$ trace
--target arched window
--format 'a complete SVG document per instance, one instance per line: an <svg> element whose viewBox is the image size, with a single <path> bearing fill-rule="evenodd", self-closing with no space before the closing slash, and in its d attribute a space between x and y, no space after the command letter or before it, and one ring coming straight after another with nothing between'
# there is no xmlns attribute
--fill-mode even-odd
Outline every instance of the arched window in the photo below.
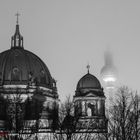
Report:
<svg viewBox="0 0 140 140"><path fill-rule="evenodd" d="M16 81L20 81L20 70L16 67L15 67L12 69L11 80Z"/></svg>
<svg viewBox="0 0 140 140"><path fill-rule="evenodd" d="M19 46L19 36L16 36L16 46Z"/></svg>
<svg viewBox="0 0 140 140"><path fill-rule="evenodd" d="M88 116L92 116L96 115L97 111L97 108L95 100L94 102L89 102L87 105L87 114Z"/></svg>
<svg viewBox="0 0 140 140"><path fill-rule="evenodd" d="M75 104L74 111L76 116L81 116L82 114L82 103L79 101L75 102Z"/></svg>
<svg viewBox="0 0 140 140"><path fill-rule="evenodd" d="M103 100L101 100L101 107L100 111L101 115L105 115L105 101Z"/></svg>

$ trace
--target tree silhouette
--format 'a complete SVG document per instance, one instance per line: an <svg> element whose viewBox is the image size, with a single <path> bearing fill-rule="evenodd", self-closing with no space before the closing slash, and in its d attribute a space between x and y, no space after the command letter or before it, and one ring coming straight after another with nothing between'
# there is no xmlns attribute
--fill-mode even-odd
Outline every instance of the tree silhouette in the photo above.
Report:
<svg viewBox="0 0 140 140"><path fill-rule="evenodd" d="M109 133L108 135L110 140L138 140L140 137L140 108L139 104L140 104L139 96L128 88L129 87L120 87L117 92L115 98L116 98L114 102L112 102L112 105L109 110L109 125L108 130L109 128Z"/></svg>

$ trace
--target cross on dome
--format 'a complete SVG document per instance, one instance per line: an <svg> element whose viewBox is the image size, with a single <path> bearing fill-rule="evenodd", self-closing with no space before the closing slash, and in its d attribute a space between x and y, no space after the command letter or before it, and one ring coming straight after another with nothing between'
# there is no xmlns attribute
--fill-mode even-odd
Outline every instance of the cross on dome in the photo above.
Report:
<svg viewBox="0 0 140 140"><path fill-rule="evenodd" d="M87 68L88 73L89 73L90 65L88 63Z"/></svg>
<svg viewBox="0 0 140 140"><path fill-rule="evenodd" d="M19 15L18 11L15 16L17 17L17 19L16 23L18 24L19 20L20 13Z"/></svg>

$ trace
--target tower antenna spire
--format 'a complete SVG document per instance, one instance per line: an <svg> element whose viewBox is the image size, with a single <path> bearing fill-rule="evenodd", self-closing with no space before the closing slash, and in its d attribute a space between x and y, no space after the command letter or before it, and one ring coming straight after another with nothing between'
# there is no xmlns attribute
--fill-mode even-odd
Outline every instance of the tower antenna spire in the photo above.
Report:
<svg viewBox="0 0 140 140"><path fill-rule="evenodd" d="M19 23L19 18L20 14L17 12L15 16L17 17L17 21L16 22L18 26Z"/></svg>

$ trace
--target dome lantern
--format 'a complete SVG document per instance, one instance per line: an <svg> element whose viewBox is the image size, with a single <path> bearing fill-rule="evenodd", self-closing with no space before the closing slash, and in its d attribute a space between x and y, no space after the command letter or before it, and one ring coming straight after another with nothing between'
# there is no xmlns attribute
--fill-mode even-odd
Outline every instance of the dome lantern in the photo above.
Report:
<svg viewBox="0 0 140 140"><path fill-rule="evenodd" d="M18 22L19 13L17 13L16 16L17 16L16 27L15 34L12 36L11 41L11 45L12 49L14 47L19 47L23 48L23 38L20 33L19 28L19 22L18 24L19 20Z"/></svg>

